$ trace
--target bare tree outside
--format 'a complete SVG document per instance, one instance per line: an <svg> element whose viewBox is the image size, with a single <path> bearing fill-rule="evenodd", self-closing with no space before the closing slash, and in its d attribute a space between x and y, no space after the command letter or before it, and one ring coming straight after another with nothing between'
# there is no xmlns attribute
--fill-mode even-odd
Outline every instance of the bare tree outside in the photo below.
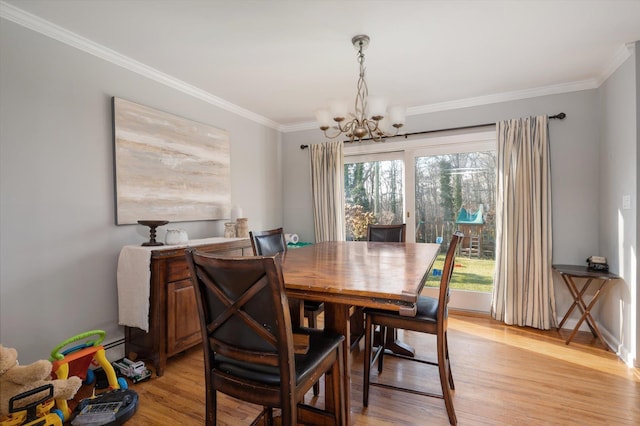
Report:
<svg viewBox="0 0 640 426"><path fill-rule="evenodd" d="M345 204L346 234L348 240L365 240L367 225L372 224L396 224L403 223L403 214L404 196L403 179L404 169L402 160L379 161L345 164Z"/></svg>
<svg viewBox="0 0 640 426"><path fill-rule="evenodd" d="M495 152L472 152L423 157L417 157L415 166L416 174L416 242L436 242L440 236L445 243L458 227L456 221L462 208L470 212L475 212L482 207L484 225L476 230L481 235L487 249L487 254L492 256L490 252L495 236L495 225L496 159Z"/></svg>
<svg viewBox="0 0 640 426"><path fill-rule="evenodd" d="M452 233L457 230L463 231L465 235L460 246L460 252L456 261L457 271L451 283L452 289L490 292L493 286L493 276L495 264L495 213L496 191L496 156L494 151L485 152L460 153L416 158L416 242L442 242L442 251L446 249ZM426 286L438 286L440 277L436 274L427 280ZM439 256L432 270L436 271L443 266L443 256Z"/></svg>

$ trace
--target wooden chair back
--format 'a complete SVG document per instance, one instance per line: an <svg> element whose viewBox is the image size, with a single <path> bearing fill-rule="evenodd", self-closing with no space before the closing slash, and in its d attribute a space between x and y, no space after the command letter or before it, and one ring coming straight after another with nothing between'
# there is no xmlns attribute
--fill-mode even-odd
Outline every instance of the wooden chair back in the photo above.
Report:
<svg viewBox="0 0 640 426"><path fill-rule="evenodd" d="M367 241L392 242L406 242L406 224L394 224L392 225L368 225L367 232Z"/></svg>
<svg viewBox="0 0 640 426"><path fill-rule="evenodd" d="M294 395L295 379L294 345L287 298L285 292L281 266L281 256L262 257L223 258L191 249L186 252L198 305L203 341L205 371L212 373L206 376L207 394L217 390L240 399L261 405L278 405L281 395ZM253 370L258 378L260 370L279 377L279 391L247 385ZM295 400L289 405L295 407Z"/></svg>
<svg viewBox="0 0 640 426"><path fill-rule="evenodd" d="M206 391L206 425L216 425L216 392L222 392L235 398L265 407L259 419L271 424L273 408L281 408L282 424L297 424L298 418L302 423L321 424L344 424L343 390L340 377L344 374L341 354L344 336L326 334L320 330L297 331L296 340L294 337L282 270L282 256L279 252L272 257L221 257L191 248L185 251L197 302L203 343ZM302 403L305 394L323 374L331 387L326 393L332 397L324 402L334 410L324 411L309 408Z"/></svg>
<svg viewBox="0 0 640 426"><path fill-rule="evenodd" d="M460 231L456 231L452 236L445 258L440 283L438 302L438 306L437 321L440 327L446 330L446 322L448 310L448 305L450 297L450 284L451 278L455 264L455 260L458 246L464 237L464 234Z"/></svg>
<svg viewBox="0 0 640 426"><path fill-rule="evenodd" d="M282 227L270 230L256 232L252 231L249 233L254 255L259 256L272 256L278 253L286 253L287 247L286 239Z"/></svg>

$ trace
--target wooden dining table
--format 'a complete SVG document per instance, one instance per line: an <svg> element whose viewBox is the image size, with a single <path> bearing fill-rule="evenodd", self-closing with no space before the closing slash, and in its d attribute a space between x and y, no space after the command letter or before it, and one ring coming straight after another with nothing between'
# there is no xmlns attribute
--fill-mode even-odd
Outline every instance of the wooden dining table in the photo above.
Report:
<svg viewBox="0 0 640 426"><path fill-rule="evenodd" d="M344 377L344 413L341 424L350 424L350 392L351 388L350 347L350 326L349 311L352 306L385 309L398 312L402 315L414 316L416 312L416 303L439 251L440 245L428 243L403 243L340 241L329 241L288 250L283 262L283 272L286 290L292 310L292 322L294 326L302 324L302 311L299 300L309 300L325 302L325 328L345 336L343 345ZM331 391L328 385L325 392Z"/></svg>

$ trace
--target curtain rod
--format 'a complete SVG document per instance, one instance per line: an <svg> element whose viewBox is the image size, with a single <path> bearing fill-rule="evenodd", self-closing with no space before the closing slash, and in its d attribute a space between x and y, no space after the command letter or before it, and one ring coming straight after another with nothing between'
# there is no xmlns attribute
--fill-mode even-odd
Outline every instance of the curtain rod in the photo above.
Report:
<svg viewBox="0 0 640 426"><path fill-rule="evenodd" d="M389 138L400 137L404 137L405 139L410 136L417 135L448 131L469 129L482 127L493 126L498 123L489 123L474 125L458 127L432 130L417 132L408 133L396 135L395 136L383 137L383 139ZM555 115L549 116L548 119L557 119L561 120L566 118L566 113L562 112ZM309 147L309 145L302 144L304 145L300 145L300 149L305 149ZM362 141L370 140L372 138L365 138L367 139L362 139ZM351 141L344 141L347 143L351 143Z"/></svg>

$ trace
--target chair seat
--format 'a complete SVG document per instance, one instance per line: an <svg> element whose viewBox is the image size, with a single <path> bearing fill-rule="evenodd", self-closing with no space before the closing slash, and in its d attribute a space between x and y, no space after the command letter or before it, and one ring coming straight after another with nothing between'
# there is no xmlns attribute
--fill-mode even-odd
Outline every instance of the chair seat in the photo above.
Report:
<svg viewBox="0 0 640 426"><path fill-rule="evenodd" d="M383 317L394 318L408 318L412 321L430 322L435 324L437 319L438 299L426 296L419 296L417 304L417 311L414 317L401 317L398 312L376 309L365 309L366 314L372 314L379 318Z"/></svg>
<svg viewBox="0 0 640 426"><path fill-rule="evenodd" d="M295 365L296 383L302 382L308 374L312 374L318 365L333 351L339 346L344 339L341 335L327 333L322 330L304 328L296 329L296 334L307 334L310 336L309 341L309 348L306 354L295 354ZM241 362L216 354L215 357L217 369L233 376L253 381L271 386L276 386L280 385L280 372L277 366L271 367Z"/></svg>

